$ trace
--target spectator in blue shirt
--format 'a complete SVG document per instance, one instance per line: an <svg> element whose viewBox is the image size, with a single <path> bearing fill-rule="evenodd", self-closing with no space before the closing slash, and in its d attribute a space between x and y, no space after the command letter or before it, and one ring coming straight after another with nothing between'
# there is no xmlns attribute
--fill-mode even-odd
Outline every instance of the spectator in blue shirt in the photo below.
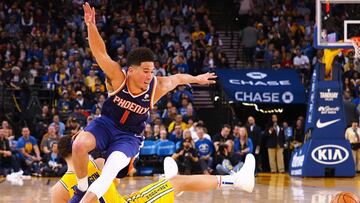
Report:
<svg viewBox="0 0 360 203"><path fill-rule="evenodd" d="M40 162L42 159L40 155L40 151L36 140L33 136L30 135L30 131L28 127L23 127L22 130L22 137L20 137L17 143L16 149L19 151L20 155L20 159L25 163L27 167L25 170L25 174L32 172L32 174L36 176L40 176Z"/></svg>
<svg viewBox="0 0 360 203"><path fill-rule="evenodd" d="M248 136L247 131L245 127L240 127L239 132L239 137L236 137L234 141L234 150L237 155L240 156L240 161L244 162L245 160L246 155L253 152L253 144L250 138L248 138Z"/></svg>
<svg viewBox="0 0 360 203"><path fill-rule="evenodd" d="M57 124L58 128L58 134L61 138L64 134L65 130L65 125L64 123L60 121L59 115L54 115L53 118L53 123L50 124L50 126L54 126L52 125L56 126Z"/></svg>
<svg viewBox="0 0 360 203"><path fill-rule="evenodd" d="M197 127L196 130L197 135L199 138L199 140L195 142L195 147L198 152L198 156L199 154L201 168L204 174L211 174L212 172L212 165L213 161L212 154L214 153L214 149L213 144L210 140L205 138L204 135L204 129L201 127Z"/></svg>

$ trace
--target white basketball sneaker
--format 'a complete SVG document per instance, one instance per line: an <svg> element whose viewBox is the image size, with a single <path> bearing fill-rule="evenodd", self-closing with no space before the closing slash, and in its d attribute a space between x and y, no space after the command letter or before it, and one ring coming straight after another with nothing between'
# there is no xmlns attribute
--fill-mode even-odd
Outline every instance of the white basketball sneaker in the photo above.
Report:
<svg viewBox="0 0 360 203"><path fill-rule="evenodd" d="M169 179L174 176L178 174L178 167L176 162L173 158L169 157L166 157L164 160L164 170L165 178L168 179Z"/></svg>
<svg viewBox="0 0 360 203"><path fill-rule="evenodd" d="M166 179L169 179L174 176L178 174L178 167L176 161L171 157L166 157L164 160L164 174ZM182 191L175 195L178 197L181 196L184 192Z"/></svg>
<svg viewBox="0 0 360 203"><path fill-rule="evenodd" d="M243 190L250 193L252 192L255 184L255 178L254 174L255 170L255 159L253 155L252 154L248 154L246 157L245 162L243 166L238 172L234 174L235 178L234 183L234 188Z"/></svg>

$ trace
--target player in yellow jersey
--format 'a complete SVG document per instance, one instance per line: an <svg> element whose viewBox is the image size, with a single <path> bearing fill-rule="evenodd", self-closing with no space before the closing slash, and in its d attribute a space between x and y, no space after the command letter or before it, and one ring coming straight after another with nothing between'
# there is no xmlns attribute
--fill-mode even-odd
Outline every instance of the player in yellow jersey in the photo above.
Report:
<svg viewBox="0 0 360 203"><path fill-rule="evenodd" d="M192 175L188 176L182 175L177 175L178 169L175 161L171 158L167 157L164 162L165 179L160 180L147 186L139 191L135 192L128 196L121 196L116 189L114 181L106 192L97 202L104 203L173 203L175 194L185 191L203 191L225 187L232 187L236 189L240 189L248 192L252 192L255 181L254 177L255 161L254 157L250 154L246 158L244 165L239 172L235 173L232 175L221 176L199 175ZM73 162L71 153L72 147L72 137L68 135L61 138L58 145L60 156L64 157L68 165L68 171L53 187L51 193L51 203L65 203L70 200L76 190L77 179L73 170ZM100 176L102 168L104 164L104 159L99 158L94 161L90 160L88 164L88 175L90 184Z"/></svg>

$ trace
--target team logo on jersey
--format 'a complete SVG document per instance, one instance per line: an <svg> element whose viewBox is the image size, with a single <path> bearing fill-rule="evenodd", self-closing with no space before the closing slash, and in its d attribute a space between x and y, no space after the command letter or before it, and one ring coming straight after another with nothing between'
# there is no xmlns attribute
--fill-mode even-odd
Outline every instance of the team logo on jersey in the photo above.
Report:
<svg viewBox="0 0 360 203"><path fill-rule="evenodd" d="M128 101L117 96L115 96L113 100L113 101L116 105L120 107L128 110L135 113L140 114L144 114L148 112L149 108L150 107L142 107L142 106L130 101Z"/></svg>
<svg viewBox="0 0 360 203"><path fill-rule="evenodd" d="M147 102L151 99L150 98L149 94L145 94L143 99L142 100L143 102Z"/></svg>

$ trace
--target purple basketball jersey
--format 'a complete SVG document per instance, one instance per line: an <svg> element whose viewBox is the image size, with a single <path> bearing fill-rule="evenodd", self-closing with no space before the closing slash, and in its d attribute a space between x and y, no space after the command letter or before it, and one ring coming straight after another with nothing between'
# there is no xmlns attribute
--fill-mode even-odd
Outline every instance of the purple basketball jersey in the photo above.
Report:
<svg viewBox="0 0 360 203"><path fill-rule="evenodd" d="M103 106L101 114L109 118L122 130L130 132L137 134L140 134L144 129L149 116L149 111L153 104L154 94L157 83L157 79L155 76L151 81L147 90L137 95L133 95L128 89L126 84L127 76L122 85L115 91L110 93Z"/></svg>

